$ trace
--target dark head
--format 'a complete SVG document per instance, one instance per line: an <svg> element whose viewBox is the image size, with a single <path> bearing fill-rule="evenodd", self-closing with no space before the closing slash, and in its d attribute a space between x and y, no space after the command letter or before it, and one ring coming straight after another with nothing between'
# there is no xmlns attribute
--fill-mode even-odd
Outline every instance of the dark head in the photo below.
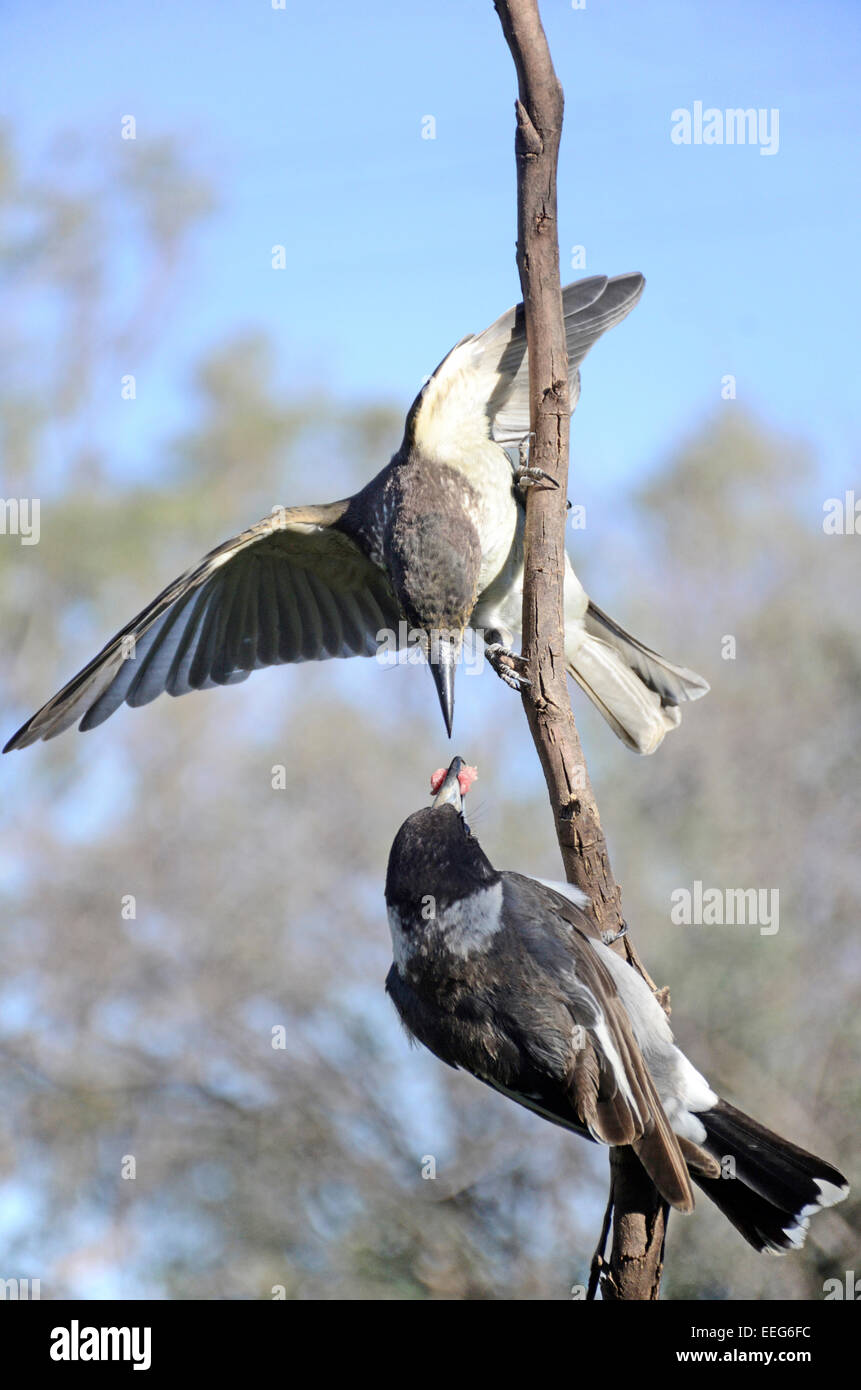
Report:
<svg viewBox="0 0 861 1390"><path fill-rule="evenodd" d="M389 856L385 893L387 905L397 911L403 920L423 915L428 900L432 899L436 912L443 911L454 902L479 889L491 886L500 878L473 837L464 818L462 783L466 764L457 756L452 762L431 806L417 811L404 822L397 834Z"/></svg>

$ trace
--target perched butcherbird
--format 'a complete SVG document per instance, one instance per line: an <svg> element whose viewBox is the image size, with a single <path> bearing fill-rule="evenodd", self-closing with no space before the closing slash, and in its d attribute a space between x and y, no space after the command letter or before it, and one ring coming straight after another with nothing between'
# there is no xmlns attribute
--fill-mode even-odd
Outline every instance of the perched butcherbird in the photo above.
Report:
<svg viewBox="0 0 861 1390"><path fill-rule="evenodd" d="M467 629L478 631L493 667L510 685L519 683L509 649L520 629L522 596L524 485L542 481L541 470L515 465L508 451L523 443L529 432L528 371L522 306L516 306L478 336L465 337L437 367L408 412L402 444L387 466L354 497L326 505L274 509L272 514L211 552L166 589L10 739L4 752L54 737L77 721L82 731L104 722L120 705L143 706L165 691L172 695L243 681L257 667L379 652L415 639L428 656L449 734L452 728L455 669ZM629 748L650 754L680 719L679 703L705 694L708 683L691 671L670 664L632 638L590 602L568 561L565 582L566 656L568 669ZM626 316L643 292L643 276L631 273L611 279L598 275L567 286L563 293L572 407L579 396L579 364L603 332Z"/></svg>
<svg viewBox="0 0 861 1390"><path fill-rule="evenodd" d="M667 1017L640 973L606 944L578 904L585 900L576 889L494 869L464 822L463 798L471 770L455 757L431 806L408 817L396 836L387 866L386 897L395 958L385 985L408 1032L447 1064L467 1071L497 1091L552 1122L607 1145L631 1145L664 1200L683 1212L693 1209L691 1176L755 1249L779 1253L802 1246L812 1214L845 1198L847 1182L832 1166L783 1139L722 1100L674 1044Z"/></svg>

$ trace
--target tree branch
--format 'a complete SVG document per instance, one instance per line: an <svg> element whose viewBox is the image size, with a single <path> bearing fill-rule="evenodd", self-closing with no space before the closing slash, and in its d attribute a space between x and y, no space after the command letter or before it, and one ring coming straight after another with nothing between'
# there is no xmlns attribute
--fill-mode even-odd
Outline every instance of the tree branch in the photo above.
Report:
<svg viewBox="0 0 861 1390"><path fill-rule="evenodd" d="M536 0L494 0L516 68L519 86L515 144L518 191L517 261L523 297L529 366L531 440L530 465L544 470L559 486L531 486L526 504L522 647L532 685L523 688L524 708L546 781L567 878L589 895L593 920L602 932L617 932L623 925L620 890L614 879L597 807L570 703L564 653L563 591L570 412L567 361L559 261L556 182L564 103L562 89L554 70ZM611 1149L612 1252L600 1281L604 1298L654 1300L659 1294L667 1208L630 1148ZM634 949L626 936L618 946L640 968Z"/></svg>

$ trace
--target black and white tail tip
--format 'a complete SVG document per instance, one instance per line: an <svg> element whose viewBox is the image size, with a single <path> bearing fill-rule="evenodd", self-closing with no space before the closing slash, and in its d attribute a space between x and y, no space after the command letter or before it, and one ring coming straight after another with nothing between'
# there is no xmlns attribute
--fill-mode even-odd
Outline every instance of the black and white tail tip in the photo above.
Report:
<svg viewBox="0 0 861 1390"><path fill-rule="evenodd" d="M780 1255L803 1247L812 1217L820 1210L837 1204L846 1197L850 1188L842 1174L826 1162L787 1141L722 1100L712 1110L699 1114L708 1134L703 1148L721 1164L723 1176L716 1178L695 1177L695 1181L755 1249Z"/></svg>

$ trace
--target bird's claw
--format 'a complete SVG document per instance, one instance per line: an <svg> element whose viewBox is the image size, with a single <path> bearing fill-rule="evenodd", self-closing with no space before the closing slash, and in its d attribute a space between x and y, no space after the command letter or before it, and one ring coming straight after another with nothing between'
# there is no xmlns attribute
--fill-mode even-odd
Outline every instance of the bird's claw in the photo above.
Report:
<svg viewBox="0 0 861 1390"><path fill-rule="evenodd" d="M519 465L514 471L515 487L524 491L529 487L537 483L544 482L558 489L560 485L558 481L544 470L539 467L530 467L528 461L529 457L530 441L534 436L534 432L530 432L520 440L518 445ZM572 504L569 500L566 507L570 509Z"/></svg>
<svg viewBox="0 0 861 1390"><path fill-rule="evenodd" d="M601 933L601 939L604 945L610 946L627 935L628 931L627 923L623 923L617 931L606 931Z"/></svg>
<svg viewBox="0 0 861 1390"><path fill-rule="evenodd" d="M555 487L559 486L558 482L543 469L529 466L530 442L535 433L531 431L520 439L518 446L519 465L515 470L515 486L524 489L539 482L547 482Z"/></svg>
<svg viewBox="0 0 861 1390"><path fill-rule="evenodd" d="M556 488L560 487L558 481L544 470L537 467L521 466L515 472L515 485L523 490L539 482L545 482Z"/></svg>
<svg viewBox="0 0 861 1390"><path fill-rule="evenodd" d="M526 675L517 671L516 667L518 663L526 665L525 658L514 653L500 642L490 644L486 647L485 654L492 668L499 677L511 688L518 691L524 686L530 686L531 682Z"/></svg>

